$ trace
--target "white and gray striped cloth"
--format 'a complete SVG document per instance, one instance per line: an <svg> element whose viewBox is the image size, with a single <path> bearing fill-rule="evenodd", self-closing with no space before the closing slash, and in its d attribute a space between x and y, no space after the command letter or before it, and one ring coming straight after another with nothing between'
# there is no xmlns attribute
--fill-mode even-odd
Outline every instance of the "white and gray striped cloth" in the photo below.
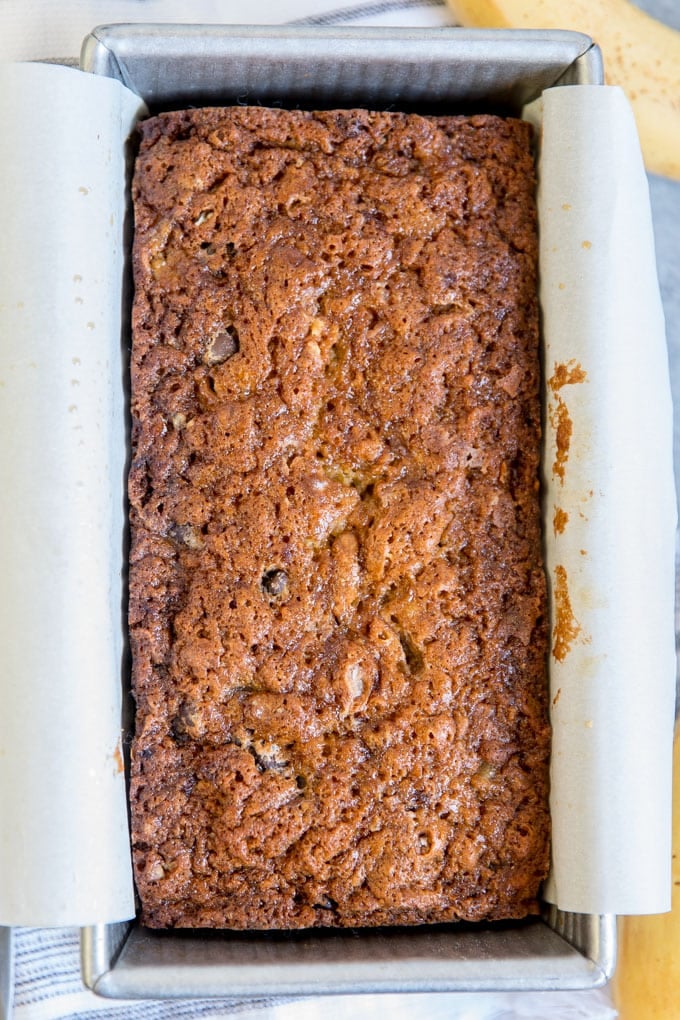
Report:
<svg viewBox="0 0 680 1020"><path fill-rule="evenodd" d="M235 1001L231 1000L116 1002L100 998L85 990L80 980L78 929L22 929L14 929L14 1020L114 1020L163 1020L167 1018L225 1017L240 1014L263 1020L315 1020L322 1017L338 1020L359 1020L383 1014L393 1020L543 1020L547 1015L556 1020L608 1020L616 1016L607 991L567 993L539 993L337 997L329 999ZM428 27L455 24L443 0L249 0L246 8L237 0L62 0L0 0L0 59L11 60L76 58L82 38L97 24L116 22L291 23L315 25L404 25ZM677 353L671 344L671 366L679 364L675 379L680 378L680 263L672 237L677 237L678 185L663 181L651 182L660 244L660 275L668 319L675 320ZM677 12L674 0L643 0L640 5L663 17Z"/></svg>

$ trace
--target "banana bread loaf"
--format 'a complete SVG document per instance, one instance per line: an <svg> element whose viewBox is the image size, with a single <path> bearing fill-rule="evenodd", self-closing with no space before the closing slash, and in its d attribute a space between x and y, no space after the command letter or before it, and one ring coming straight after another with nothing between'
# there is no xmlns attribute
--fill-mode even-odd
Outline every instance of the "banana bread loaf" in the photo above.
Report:
<svg viewBox="0 0 680 1020"><path fill-rule="evenodd" d="M549 848L545 587L541 560L538 485L540 422L534 175L527 124L490 116L444 118L353 110L314 113L242 107L166 113L145 121L132 189L135 207L132 408L130 624L136 716L131 793L134 861L144 923L157 927L294 928L318 925L364 926L520 917L536 910Z"/></svg>

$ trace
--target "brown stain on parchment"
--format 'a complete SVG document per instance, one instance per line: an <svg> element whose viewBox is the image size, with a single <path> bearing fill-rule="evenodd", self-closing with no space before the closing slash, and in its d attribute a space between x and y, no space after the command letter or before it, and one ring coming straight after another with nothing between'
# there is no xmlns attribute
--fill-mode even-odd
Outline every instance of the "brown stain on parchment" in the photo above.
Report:
<svg viewBox="0 0 680 1020"><path fill-rule="evenodd" d="M565 467L567 463L573 429L573 425L565 402L558 396L555 403L549 407L549 417L550 423L555 432L556 446L556 453L552 468L553 475L559 478L561 483L564 483L565 475Z"/></svg>
<svg viewBox="0 0 680 1020"><path fill-rule="evenodd" d="M553 628L553 641L552 654L558 661L563 662L570 650L573 643L581 632L581 628L574 615L569 594L567 572L564 566L556 565L554 569L553 596L554 600L555 620Z"/></svg>
<svg viewBox="0 0 680 1020"><path fill-rule="evenodd" d="M554 508L553 521L553 530L555 535L562 534L564 531L569 519L568 513L563 509L557 506Z"/></svg>
<svg viewBox="0 0 680 1020"><path fill-rule="evenodd" d="M564 363L555 362L553 374L548 381L548 386L555 395L566 385L573 385L587 381L587 374L580 364L574 359Z"/></svg>
<svg viewBox="0 0 680 1020"><path fill-rule="evenodd" d="M565 477L565 469L568 459L573 431L573 424L566 403L558 393L564 386L579 384L587 381L587 374L580 364L575 360L563 363L555 362L553 374L548 381L548 387L553 392L554 401L549 405L548 414L550 423L555 433L556 453L552 468L553 475L563 484Z"/></svg>
<svg viewBox="0 0 680 1020"><path fill-rule="evenodd" d="M121 749L120 744L117 744L115 748L112 756L114 761L116 772L121 775L124 771L124 763Z"/></svg>

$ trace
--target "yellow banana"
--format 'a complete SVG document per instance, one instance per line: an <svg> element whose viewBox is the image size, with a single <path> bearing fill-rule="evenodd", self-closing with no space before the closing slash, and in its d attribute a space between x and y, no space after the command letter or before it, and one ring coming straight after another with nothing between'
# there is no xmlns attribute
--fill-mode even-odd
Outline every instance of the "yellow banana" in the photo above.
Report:
<svg viewBox="0 0 680 1020"><path fill-rule="evenodd" d="M621 86L626 92L634 111L646 166L649 171L680 179L680 33L644 13L627 0L482 0L447 0L456 20L468 27L493 28L556 28L577 30L589 35L602 47L607 82Z"/></svg>
<svg viewBox="0 0 680 1020"><path fill-rule="evenodd" d="M619 923L619 957L613 990L620 1020L677 1020L680 1012L680 723L676 730L674 757L672 897L672 912L667 914L620 918Z"/></svg>

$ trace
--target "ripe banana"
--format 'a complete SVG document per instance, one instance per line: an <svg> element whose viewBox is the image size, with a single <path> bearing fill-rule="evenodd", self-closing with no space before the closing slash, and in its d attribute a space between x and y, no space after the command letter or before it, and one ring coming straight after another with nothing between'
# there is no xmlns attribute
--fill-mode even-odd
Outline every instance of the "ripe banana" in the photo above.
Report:
<svg viewBox="0 0 680 1020"><path fill-rule="evenodd" d="M621 1020L677 1020L680 1009L680 722L676 728L674 759L672 895L672 912L667 914L619 918L619 957L613 987L615 1001Z"/></svg>
<svg viewBox="0 0 680 1020"><path fill-rule="evenodd" d="M459 23L469 27L492 28L556 28L577 30L590 35L603 50L605 71L608 83L620 85L626 92L633 108L647 170L680 180L680 33L644 13L627 0L513 0L446 0Z"/></svg>

